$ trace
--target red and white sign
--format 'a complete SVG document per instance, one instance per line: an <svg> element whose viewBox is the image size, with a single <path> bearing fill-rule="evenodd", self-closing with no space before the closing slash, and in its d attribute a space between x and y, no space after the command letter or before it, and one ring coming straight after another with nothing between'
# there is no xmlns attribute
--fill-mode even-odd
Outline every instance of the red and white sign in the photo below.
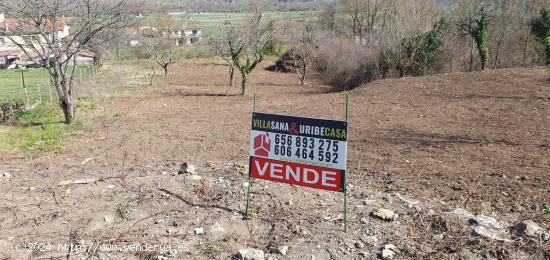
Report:
<svg viewBox="0 0 550 260"><path fill-rule="evenodd" d="M337 121L254 113L252 129L250 139L250 173L251 177L273 181L321 189L333 191L345 191L344 181L347 157L347 122Z"/></svg>

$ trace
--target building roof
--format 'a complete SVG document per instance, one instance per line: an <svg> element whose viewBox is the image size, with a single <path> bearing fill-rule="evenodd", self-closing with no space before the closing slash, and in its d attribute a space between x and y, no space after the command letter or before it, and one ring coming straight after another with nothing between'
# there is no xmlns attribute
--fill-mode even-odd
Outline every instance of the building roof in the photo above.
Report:
<svg viewBox="0 0 550 260"><path fill-rule="evenodd" d="M26 31L23 33L28 33L31 31L35 30L36 22L35 20L24 18L12 18L8 18L0 19L0 30L8 31L13 33L14 27L16 31ZM67 25L66 17L62 17L56 21L57 24L56 29L61 32ZM48 29L53 30L54 28L54 23L50 20L46 20L41 23L44 23Z"/></svg>

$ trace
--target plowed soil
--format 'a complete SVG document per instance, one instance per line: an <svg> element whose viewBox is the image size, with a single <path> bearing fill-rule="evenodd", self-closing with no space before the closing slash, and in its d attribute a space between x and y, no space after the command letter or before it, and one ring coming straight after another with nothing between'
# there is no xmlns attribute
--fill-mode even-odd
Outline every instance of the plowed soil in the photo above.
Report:
<svg viewBox="0 0 550 260"><path fill-rule="evenodd" d="M142 68L137 76L130 72L119 74L120 86L111 79L115 65L106 65L95 84L102 90L109 89L95 108L79 115L92 121L85 130L67 138L62 154L37 151L15 151L0 157L0 172L9 172L13 177L0 179L0 258L43 257L98 257L102 259L143 258L162 255L176 259L227 259L243 248L257 248L278 259L375 259L384 243L392 243L400 248L399 258L454 259L472 257L486 257L526 259L549 259L550 243L512 236L513 242L503 243L472 234L467 222L447 216L446 212L459 208L496 218L511 227L516 222L531 218L547 231L550 227L550 216L541 216L544 206L550 205L550 70L546 68L512 69L382 80L367 84L348 93L334 92L314 77L305 87L298 87L297 76L266 71L261 68L254 72L247 95L238 97L239 87L227 87L227 71L222 61L192 60L175 65L167 82L158 76L153 87L148 86L147 70ZM243 219L247 178L241 165L248 165L248 133L250 129L253 90L257 97L256 111L333 119L343 119L345 93L350 96L349 165L349 231L343 232L343 194L254 180L252 201L253 217ZM149 244L178 245L184 247L171 255L156 251L137 252L133 251L105 252L89 245ZM16 251L13 246L26 243L82 245L88 252L56 247L48 252ZM390 208L400 215L397 221L387 222L371 217L370 213L380 207ZM195 165L201 181L177 172L182 161ZM97 177L94 183L60 186L59 181ZM291 249L286 257L277 254L273 248L287 244ZM378 242L370 244L364 241L370 235L377 236ZM204 228L205 235L194 234L195 228ZM216 222L226 231L216 232L214 226ZM443 225L433 219L445 219ZM136 64L117 64L128 67Z"/></svg>

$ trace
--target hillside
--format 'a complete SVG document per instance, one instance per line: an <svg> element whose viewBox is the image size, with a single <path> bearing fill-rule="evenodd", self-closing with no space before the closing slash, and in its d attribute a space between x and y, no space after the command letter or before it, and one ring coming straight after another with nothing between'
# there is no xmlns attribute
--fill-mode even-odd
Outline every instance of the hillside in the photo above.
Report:
<svg viewBox="0 0 550 260"><path fill-rule="evenodd" d="M155 86L149 88L147 64L132 62L106 65L84 91L108 98L98 98L94 106L80 115L88 122L84 131L74 133L59 153L30 150L13 151L0 156L0 172L8 172L11 177L0 179L0 190L4 191L0 203L0 256L20 258L32 253L8 251L8 245L37 241L88 246L98 243L116 245L143 243L183 246L170 256L174 259L227 259L241 249L256 248L280 260L282 245L290 248L285 259L375 259L385 244L390 243L398 248L397 258L453 259L475 257L530 259L548 259L550 252L549 238L520 237L508 228L525 219L532 219L548 232L550 225L549 217L541 215L543 205L550 205L550 71L546 68L511 69L376 81L349 92L351 103L349 128L349 232L343 233L342 194L257 180L252 185L253 218L243 219L246 177L242 167L248 164L248 140L252 108L252 96L233 96L239 89L226 87L226 71L223 62L215 60L189 60L175 65L167 82L157 77ZM257 88L257 111L334 119L343 119L345 94L331 91L315 79L301 89L294 75L257 70L252 74L250 85ZM481 236L473 231L467 212L494 218L506 231L498 230L505 240ZM72 257L98 256L116 258L138 254L93 251L71 252ZM370 215L381 208L389 209L400 215L395 221L384 221ZM197 166L197 174L177 174L182 161ZM88 184L59 185L61 180L96 179ZM67 251L37 253L36 257L67 256ZM162 254L158 251L139 253L142 257Z"/></svg>

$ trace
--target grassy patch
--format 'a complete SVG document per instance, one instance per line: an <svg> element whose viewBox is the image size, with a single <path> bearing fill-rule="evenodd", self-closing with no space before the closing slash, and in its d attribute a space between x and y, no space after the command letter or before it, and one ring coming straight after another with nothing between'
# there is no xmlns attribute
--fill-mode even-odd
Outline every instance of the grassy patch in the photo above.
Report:
<svg viewBox="0 0 550 260"><path fill-rule="evenodd" d="M64 119L61 111L57 104L43 104L34 109L18 113L18 123L14 125L4 125L0 127L0 152L5 152L17 149L26 149L24 150L36 149L44 151L49 151L62 152L61 140L69 134L83 128L83 124L79 121L71 125L67 125L63 123Z"/></svg>
<svg viewBox="0 0 550 260"><path fill-rule="evenodd" d="M124 201L120 203L119 204L117 207L116 214L119 218L124 219L126 218L126 216L130 211L133 207L133 205L128 201Z"/></svg>
<svg viewBox="0 0 550 260"><path fill-rule="evenodd" d="M7 99L15 100L19 103L23 103L25 98L22 80L22 74L24 75L26 88L30 103L34 103L33 101L41 96L46 100L48 93L47 87L49 83L49 76L46 69L29 69L27 70L0 70L0 101Z"/></svg>

